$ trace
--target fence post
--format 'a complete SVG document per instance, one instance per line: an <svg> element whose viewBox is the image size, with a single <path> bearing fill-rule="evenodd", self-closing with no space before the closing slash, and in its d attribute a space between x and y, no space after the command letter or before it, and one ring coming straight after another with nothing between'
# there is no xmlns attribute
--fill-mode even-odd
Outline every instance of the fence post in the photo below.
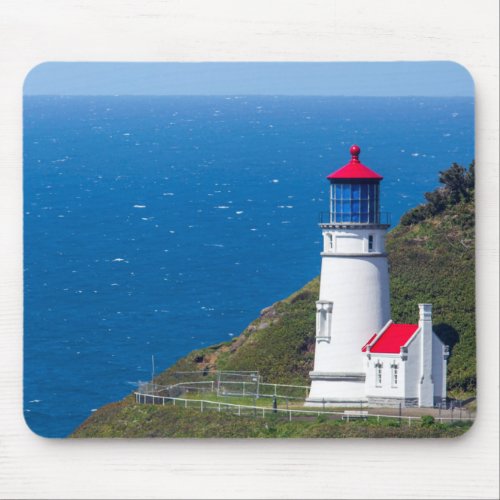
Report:
<svg viewBox="0 0 500 500"><path fill-rule="evenodd" d="M265 408L263 408L262 411L262 416L264 419L265 415Z"/></svg>
<svg viewBox="0 0 500 500"><path fill-rule="evenodd" d="M200 401L200 409L202 413L203 411L203 401Z"/></svg>
<svg viewBox="0 0 500 500"><path fill-rule="evenodd" d="M241 405L239 405L238 408L238 414L240 417L241 413Z"/></svg>
<svg viewBox="0 0 500 500"><path fill-rule="evenodd" d="M289 410L289 421L293 420L292 419L292 412L293 411Z"/></svg>
<svg viewBox="0 0 500 500"><path fill-rule="evenodd" d="M188 402L186 398L185 403L185 408L187 408L187 404Z"/></svg>
<svg viewBox="0 0 500 500"><path fill-rule="evenodd" d="M277 394L277 384L274 384L274 396L278 395Z"/></svg>
<svg viewBox="0 0 500 500"><path fill-rule="evenodd" d="M221 405L219 402L218 406L218 410L220 413L221 409Z"/></svg>
<svg viewBox="0 0 500 500"><path fill-rule="evenodd" d="M408 417L408 424L410 428L411 426L411 417Z"/></svg>

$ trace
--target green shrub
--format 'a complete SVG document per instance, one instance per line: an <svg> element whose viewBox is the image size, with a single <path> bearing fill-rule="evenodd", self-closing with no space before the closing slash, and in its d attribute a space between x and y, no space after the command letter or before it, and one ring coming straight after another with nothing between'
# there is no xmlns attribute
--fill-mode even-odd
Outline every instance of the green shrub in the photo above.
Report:
<svg viewBox="0 0 500 500"><path fill-rule="evenodd" d="M429 427L433 425L434 425L435 421L434 417L429 415L425 415L421 417L421 425L425 427Z"/></svg>

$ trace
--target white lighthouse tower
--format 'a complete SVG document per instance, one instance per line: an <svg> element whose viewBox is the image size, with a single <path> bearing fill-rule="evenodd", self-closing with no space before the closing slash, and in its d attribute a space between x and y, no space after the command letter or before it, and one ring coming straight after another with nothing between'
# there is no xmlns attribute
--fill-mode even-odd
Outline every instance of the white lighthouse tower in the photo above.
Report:
<svg viewBox="0 0 500 500"><path fill-rule="evenodd" d="M308 406L320 405L343 406L356 405L367 401L365 386L366 372L360 350L370 336L380 331L390 319L390 300L388 263L385 251L385 235L389 226L388 215L380 213L380 183L383 177L359 162L360 149L356 144L349 149L352 157L349 163L327 177L330 182L330 210L320 223L323 237L323 244L320 289L319 299L316 304L316 335L314 369L310 372L311 390L306 402Z"/></svg>

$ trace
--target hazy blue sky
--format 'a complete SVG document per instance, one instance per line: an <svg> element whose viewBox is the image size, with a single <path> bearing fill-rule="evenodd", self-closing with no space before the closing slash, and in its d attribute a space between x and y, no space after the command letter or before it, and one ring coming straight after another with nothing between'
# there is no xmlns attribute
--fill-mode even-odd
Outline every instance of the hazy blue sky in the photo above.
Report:
<svg viewBox="0 0 500 500"><path fill-rule="evenodd" d="M335 95L358 96L474 96L473 82L468 72L460 65L450 62L319 63L108 63L60 63L54 62L39 65L32 69L25 80L24 91L26 95L42 94L61 95L258 95Z"/></svg>

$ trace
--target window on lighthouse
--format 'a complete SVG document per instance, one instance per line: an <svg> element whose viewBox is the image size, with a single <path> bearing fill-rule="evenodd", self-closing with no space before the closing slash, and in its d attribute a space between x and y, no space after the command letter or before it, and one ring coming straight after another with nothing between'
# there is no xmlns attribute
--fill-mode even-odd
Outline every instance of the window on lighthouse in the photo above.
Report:
<svg viewBox="0 0 500 500"><path fill-rule="evenodd" d="M368 238L368 251L371 252L373 251L373 242L374 240L373 235L369 235Z"/></svg>
<svg viewBox="0 0 500 500"><path fill-rule="evenodd" d="M375 183L336 183L333 190L333 200L334 222L369 223L373 223L377 220L376 215L377 205L376 198L378 193Z"/></svg>

